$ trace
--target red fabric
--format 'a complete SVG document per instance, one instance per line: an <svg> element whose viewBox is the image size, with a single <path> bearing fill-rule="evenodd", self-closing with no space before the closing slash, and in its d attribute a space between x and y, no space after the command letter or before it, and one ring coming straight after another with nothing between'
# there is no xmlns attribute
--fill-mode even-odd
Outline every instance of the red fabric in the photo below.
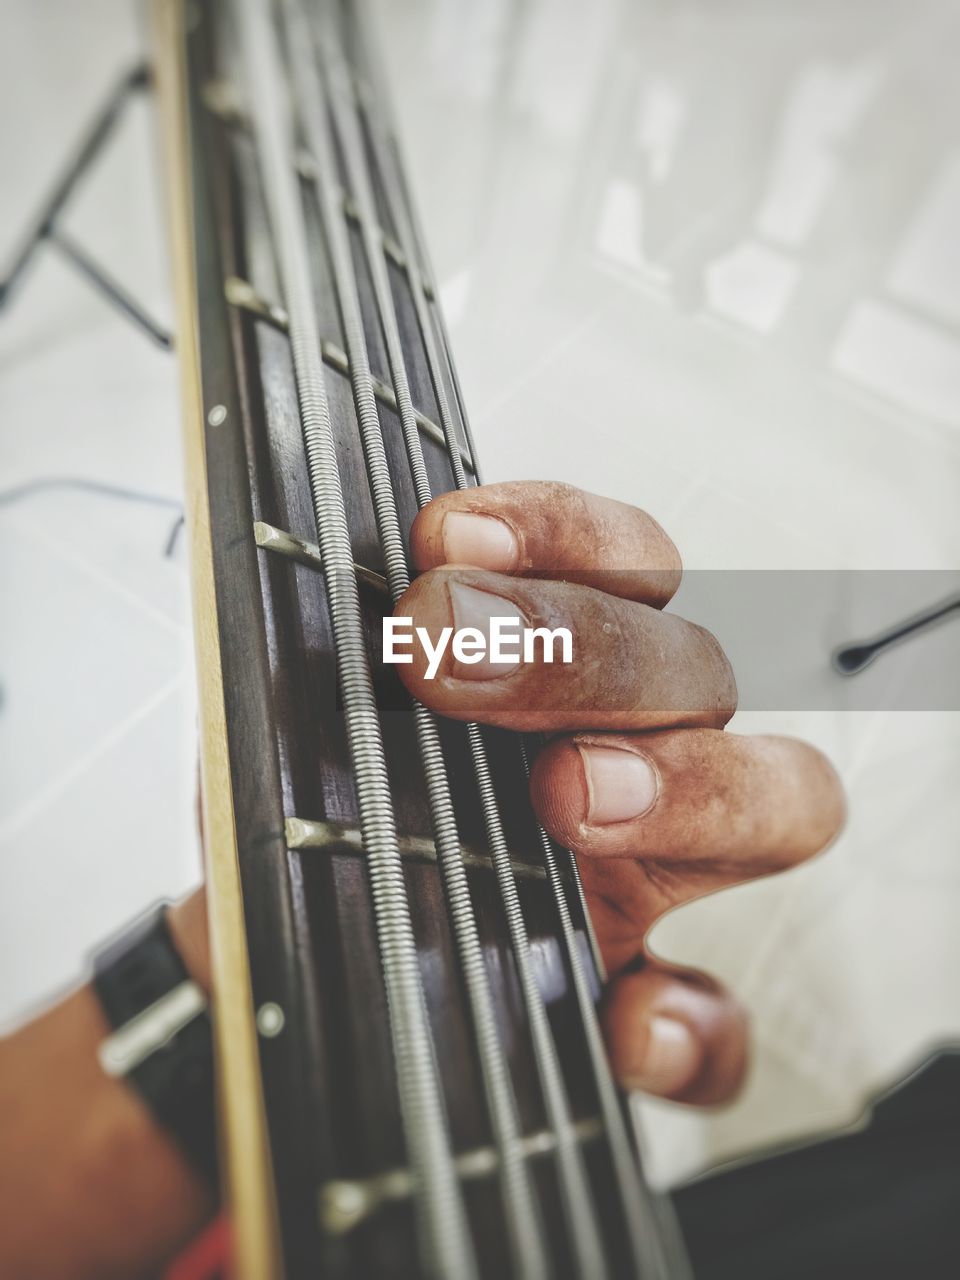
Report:
<svg viewBox="0 0 960 1280"><path fill-rule="evenodd" d="M163 1280L228 1280L230 1272L230 1238L229 1223L225 1214L220 1213L205 1229L173 1262L164 1274Z"/></svg>

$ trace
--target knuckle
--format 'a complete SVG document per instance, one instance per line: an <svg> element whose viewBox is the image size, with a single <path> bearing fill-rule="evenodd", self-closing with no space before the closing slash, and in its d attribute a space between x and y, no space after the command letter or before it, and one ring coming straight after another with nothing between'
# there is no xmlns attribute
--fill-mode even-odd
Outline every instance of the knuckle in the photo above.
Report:
<svg viewBox="0 0 960 1280"><path fill-rule="evenodd" d="M716 726L721 727L728 723L737 710L739 694L735 674L728 658L719 641L712 632L698 624L690 624L695 628L702 646L705 663L705 674L714 692L712 706L712 710Z"/></svg>

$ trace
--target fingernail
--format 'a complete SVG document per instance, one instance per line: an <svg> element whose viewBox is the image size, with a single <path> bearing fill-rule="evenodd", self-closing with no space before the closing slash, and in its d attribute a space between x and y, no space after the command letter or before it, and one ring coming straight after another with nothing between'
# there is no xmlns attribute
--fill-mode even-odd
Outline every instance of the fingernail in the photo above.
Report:
<svg viewBox="0 0 960 1280"><path fill-rule="evenodd" d="M661 1094L670 1094L682 1090L691 1080L699 1068L701 1061L701 1049L698 1041L687 1024L674 1017L656 1014L648 1020L645 1052L626 1082L631 1087Z"/></svg>
<svg viewBox="0 0 960 1280"><path fill-rule="evenodd" d="M507 524L497 518L474 513L450 512L443 518L442 533L445 557L448 562L465 564L496 571L508 571L516 566L519 556L519 547L516 536Z"/></svg>
<svg viewBox="0 0 960 1280"><path fill-rule="evenodd" d="M584 771L588 801L586 820L589 825L603 825L621 822L640 817L651 808L658 795L659 781L656 771L645 757L631 750L577 743Z"/></svg>
<svg viewBox="0 0 960 1280"><path fill-rule="evenodd" d="M452 672L457 678L476 680L496 679L511 674L520 664L520 629L528 624L515 603L488 592L479 590L453 579L449 585L454 620L455 634L465 628L475 628L485 638L486 644L479 661L461 661L454 648ZM506 618L514 620L514 625L504 629L501 647L504 656L516 654L503 661L491 662L490 625L492 618Z"/></svg>

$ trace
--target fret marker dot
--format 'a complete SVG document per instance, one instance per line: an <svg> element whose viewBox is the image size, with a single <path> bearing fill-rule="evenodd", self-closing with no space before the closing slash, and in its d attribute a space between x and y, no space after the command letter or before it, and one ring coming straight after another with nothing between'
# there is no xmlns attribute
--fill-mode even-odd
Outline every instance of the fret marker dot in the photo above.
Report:
<svg viewBox="0 0 960 1280"><path fill-rule="evenodd" d="M259 1033L266 1038L274 1038L281 1032L285 1024L285 1016L281 1007L273 1002L268 1002L259 1007L256 1017L256 1023Z"/></svg>
<svg viewBox="0 0 960 1280"><path fill-rule="evenodd" d="M223 424L227 417L227 410L224 405L218 404L211 409L208 415L208 422L210 426L217 427Z"/></svg>

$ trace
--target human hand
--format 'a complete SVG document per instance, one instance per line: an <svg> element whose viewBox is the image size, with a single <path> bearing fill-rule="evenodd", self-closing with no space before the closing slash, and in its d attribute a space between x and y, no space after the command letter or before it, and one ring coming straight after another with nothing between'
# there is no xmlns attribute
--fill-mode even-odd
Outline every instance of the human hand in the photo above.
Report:
<svg viewBox="0 0 960 1280"><path fill-rule="evenodd" d="M544 663L539 646L533 662L495 666L484 660L465 666L448 646L432 679L422 649L412 645L412 662L397 669L412 694L441 715L554 735L536 760L531 779L531 802L547 833L576 853L598 940L611 978L602 1013L613 1068L623 1084L686 1103L711 1104L732 1098L743 1080L747 1059L747 1022L744 1010L720 984L701 973L665 965L646 953L644 940L653 923L668 910L714 890L793 867L827 847L843 824L844 798L838 778L826 758L809 744L786 737L738 736L722 731L736 708L736 685L726 657L709 632L662 610L680 584L680 555L655 519L635 508L560 484L521 482L485 486L440 496L421 511L410 534L414 562L421 573L394 610L435 637L444 626L488 628L490 617L520 615L530 626L571 630L573 664Z"/></svg>

